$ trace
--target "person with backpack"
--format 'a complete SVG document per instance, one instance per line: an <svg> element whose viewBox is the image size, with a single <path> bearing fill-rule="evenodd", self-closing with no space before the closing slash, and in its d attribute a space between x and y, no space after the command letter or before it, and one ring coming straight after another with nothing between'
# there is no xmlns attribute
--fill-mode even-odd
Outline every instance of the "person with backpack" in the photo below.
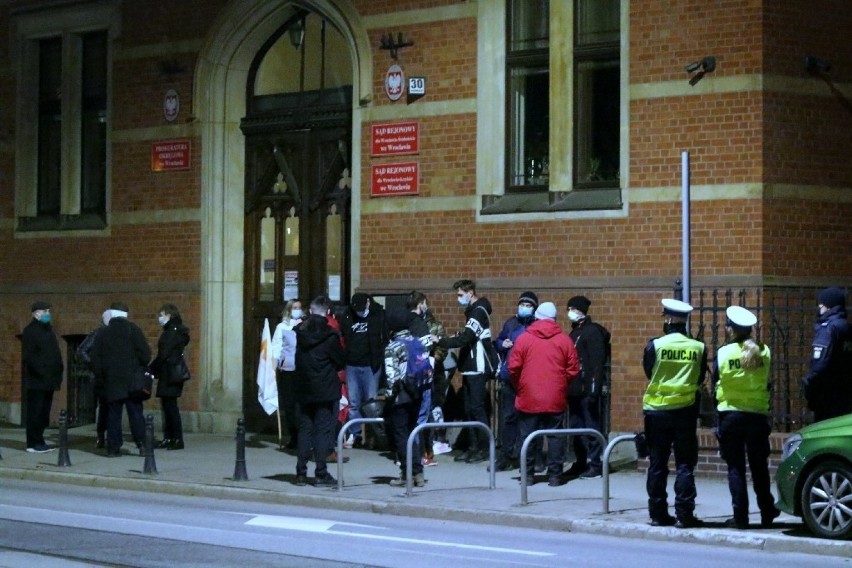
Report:
<svg viewBox="0 0 852 568"><path fill-rule="evenodd" d="M433 370L428 352L421 341L413 336L409 330L410 324L418 315L403 308L393 308L387 312L388 329L391 334L391 340L384 352L385 358L384 362L388 388L385 405L390 404L387 417L400 465L400 477L391 481L390 486L400 487L406 485L407 440L416 426L424 393L432 387ZM412 444L412 467L413 483L417 488L425 485L422 461L422 449L420 444Z"/></svg>
<svg viewBox="0 0 852 568"><path fill-rule="evenodd" d="M580 376L570 384L568 396L569 429L587 428L596 430L606 436L602 429L602 419L601 404L603 389L607 384L606 370L610 354L610 333L606 328L592 321L588 314L591 302L586 296L573 296L567 303L568 315L572 328L569 336L573 340L580 358L581 368ZM597 438L590 436L572 436L573 449L576 459L565 475L570 478L599 478L602 474L602 445Z"/></svg>
<svg viewBox="0 0 852 568"><path fill-rule="evenodd" d="M458 302L464 309L466 320L465 326L455 336L442 338L432 337L439 347L445 349L459 348L458 369L462 376L462 388L464 404L465 420L489 424L486 407L488 394L487 385L488 380L496 376L498 357L491 338L490 316L492 312L491 304L487 298L477 296L475 283L470 280L459 280L453 284ZM478 463L489 459L489 441L487 433L478 428L471 431L469 449L454 458L455 461L463 461L469 463Z"/></svg>

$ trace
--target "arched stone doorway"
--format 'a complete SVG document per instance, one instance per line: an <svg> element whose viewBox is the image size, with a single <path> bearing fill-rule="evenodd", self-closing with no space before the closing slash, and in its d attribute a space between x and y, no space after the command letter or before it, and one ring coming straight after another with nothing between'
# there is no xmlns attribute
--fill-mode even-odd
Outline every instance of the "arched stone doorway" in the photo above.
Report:
<svg viewBox="0 0 852 568"><path fill-rule="evenodd" d="M256 335L256 330L246 329L244 324L245 254L246 137L240 129L241 120L247 116L247 86L253 62L284 24L305 11L321 16L339 31L350 54L352 74L352 118L349 144L351 164L360 164L360 108L369 104L372 68L368 38L357 14L348 2L333 0L282 2L278 0L235 0L220 15L201 53L196 71L194 95L194 112L199 121L203 159L201 196L202 242L202 275L201 385L198 424L201 431L232 432L236 418L243 415L244 402L256 396L256 387L245 377L248 365L244 360L243 345L247 335ZM347 286L357 285L359 257L358 246L360 203L358 192L360 173L358 166L351 168L351 185L353 197L350 202L348 238L351 269Z"/></svg>

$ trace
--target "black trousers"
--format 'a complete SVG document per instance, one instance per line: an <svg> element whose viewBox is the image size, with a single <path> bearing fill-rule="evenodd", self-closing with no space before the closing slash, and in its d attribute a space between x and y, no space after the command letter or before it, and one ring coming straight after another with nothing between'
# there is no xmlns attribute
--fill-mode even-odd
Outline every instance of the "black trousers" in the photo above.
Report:
<svg viewBox="0 0 852 568"><path fill-rule="evenodd" d="M520 435L517 412L515 408L516 393L511 384L507 381L500 381L500 393L501 397L500 406L500 424L501 456L506 460L518 459L523 439Z"/></svg>
<svg viewBox="0 0 852 568"><path fill-rule="evenodd" d="M486 401L488 397L487 388L487 377L483 374L478 375L463 375L463 384L462 388L464 399L465 420L480 422L487 425L489 424L486 408ZM486 449L488 444L487 434L478 428L471 431L471 450Z"/></svg>
<svg viewBox="0 0 852 568"><path fill-rule="evenodd" d="M537 430L554 429L559 429L563 427L564 412L556 413L539 413L531 414L516 410L521 440L525 440L531 433ZM547 477L562 475L565 456L565 434L562 435L546 435L547 443ZM542 452L542 437L538 436L530 444L528 448L526 464L521 464L521 468L526 465L528 479L533 479L535 463L535 456Z"/></svg>
<svg viewBox="0 0 852 568"><path fill-rule="evenodd" d="M279 407L283 412L285 425L290 438L291 442L296 442L299 422L298 404L295 398L295 393L296 375L295 371L279 371L277 373L279 400Z"/></svg>
<svg viewBox="0 0 852 568"><path fill-rule="evenodd" d="M584 396L568 396L569 428L589 428L601 432L600 408L600 401L599 397L582 395ZM572 444L578 467L587 465L594 469L601 470L602 445L597 438L590 436L572 436Z"/></svg>
<svg viewBox="0 0 852 568"><path fill-rule="evenodd" d="M325 402L305 403L299 404L298 452L296 475L306 476L307 472L307 463L312 457L315 462L315 477L321 477L328 473L326 461L334 446L334 434L336 425L337 409L339 400Z"/></svg>
<svg viewBox="0 0 852 568"><path fill-rule="evenodd" d="M407 452L407 441L410 434L416 426L420 408L420 401L398 404L394 404L388 413L388 418L390 422L390 428L400 463L401 477L405 477ZM416 441L412 445L412 474L416 475L423 472L422 459L422 445Z"/></svg>
<svg viewBox="0 0 852 568"><path fill-rule="evenodd" d="M108 421L109 405L104 396L100 395L96 395L97 405L97 409L96 430L98 439L101 440L105 439L105 435L107 430Z"/></svg>
<svg viewBox="0 0 852 568"><path fill-rule="evenodd" d="M164 420L163 431L163 439L179 440L183 439L182 421L177 401L177 397L160 397Z"/></svg>
<svg viewBox="0 0 852 568"><path fill-rule="evenodd" d="M696 433L697 421L695 406L687 408L667 411L654 411L645 413L645 433L650 455L646 486L649 499L648 504L651 519L660 519L668 514L667 493L668 462L673 448L675 457L676 475L674 487L675 495L675 517L684 518L693 514L695 506L696 490L693 472L698 459L698 445Z"/></svg>
<svg viewBox="0 0 852 568"><path fill-rule="evenodd" d="M142 402L128 398L109 402L109 409L107 415L107 447L110 452L117 452L121 447L123 443L122 422L123 408L126 408L132 437L137 446L141 446L145 438L145 427Z"/></svg>
<svg viewBox="0 0 852 568"><path fill-rule="evenodd" d="M26 448L33 448L45 444L44 432L49 424L52 404L54 394L54 390L45 390L27 389L27 409L26 432Z"/></svg>
<svg viewBox="0 0 852 568"><path fill-rule="evenodd" d="M770 452L769 438L771 427L767 416L755 413L735 411L719 412L718 436L721 456L726 462L728 469L728 482L731 495L734 518L742 522L748 522L749 500L746 473L746 458L752 477L753 487L759 509L764 516L770 516L775 510L774 500L770 490L770 477L768 467L768 459Z"/></svg>

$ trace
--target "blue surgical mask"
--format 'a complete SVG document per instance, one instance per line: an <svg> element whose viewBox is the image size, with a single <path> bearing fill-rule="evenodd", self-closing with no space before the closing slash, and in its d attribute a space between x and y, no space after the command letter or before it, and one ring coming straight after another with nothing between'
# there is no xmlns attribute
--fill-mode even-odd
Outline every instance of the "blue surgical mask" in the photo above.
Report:
<svg viewBox="0 0 852 568"><path fill-rule="evenodd" d="M291 319L295 320L300 319L304 316L303 311L299 309L296 309L291 311Z"/></svg>
<svg viewBox="0 0 852 568"><path fill-rule="evenodd" d="M42 313L39 317L39 321L46 324L51 322L52 320L52 315L49 313Z"/></svg>
<svg viewBox="0 0 852 568"><path fill-rule="evenodd" d="M166 325L169 321L170 320L170 316L166 315L162 315L158 317L158 322L161 327Z"/></svg>
<svg viewBox="0 0 852 568"><path fill-rule="evenodd" d="M470 304L470 298L465 295L466 296L462 296L458 297L458 302L461 306L466 307Z"/></svg>
<svg viewBox="0 0 852 568"><path fill-rule="evenodd" d="M529 317L533 315L533 308L528 306L518 306L517 314L518 312L518 317L523 318Z"/></svg>
<svg viewBox="0 0 852 568"><path fill-rule="evenodd" d="M369 308L363 311L356 312L356 315L361 318L366 318L369 314Z"/></svg>

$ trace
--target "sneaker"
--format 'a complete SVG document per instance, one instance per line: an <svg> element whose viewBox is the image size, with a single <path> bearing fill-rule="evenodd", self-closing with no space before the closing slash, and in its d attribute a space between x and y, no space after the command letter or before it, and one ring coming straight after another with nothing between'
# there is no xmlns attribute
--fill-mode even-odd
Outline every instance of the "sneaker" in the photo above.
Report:
<svg viewBox="0 0 852 568"><path fill-rule="evenodd" d="M423 467L428 467L437 466L438 464L439 463L432 458L430 457L423 457L421 461Z"/></svg>
<svg viewBox="0 0 852 568"><path fill-rule="evenodd" d="M534 469L535 473L542 473L546 470L546 466L545 459L543 455L539 453L535 458Z"/></svg>
<svg viewBox="0 0 852 568"><path fill-rule="evenodd" d="M167 446L167 450L182 450L185 448L184 441L181 439L173 439L169 445Z"/></svg>
<svg viewBox="0 0 852 568"><path fill-rule="evenodd" d="M389 483L390 486L395 487L405 487L406 485L406 480L404 477L400 476L399 478L392 479Z"/></svg>
<svg viewBox="0 0 852 568"><path fill-rule="evenodd" d="M587 468L579 477L583 479L593 479L602 477L602 470L592 467Z"/></svg>
<svg viewBox="0 0 852 568"><path fill-rule="evenodd" d="M698 528L704 526L704 522L693 515L688 515L683 517L678 518L675 523L675 527L679 529Z"/></svg>
<svg viewBox="0 0 852 568"><path fill-rule="evenodd" d="M354 436L353 434L349 434L347 438L345 440L343 444L343 448L348 449L352 449L354 445Z"/></svg>
<svg viewBox="0 0 852 568"><path fill-rule="evenodd" d="M453 450L449 443L443 442L439 442L437 441L433 443L433 455L440 455L449 453Z"/></svg>
<svg viewBox="0 0 852 568"><path fill-rule="evenodd" d="M553 487L557 487L562 485L562 483L561 476L555 475L557 476L550 476L548 479L548 486Z"/></svg>
<svg viewBox="0 0 852 568"><path fill-rule="evenodd" d="M579 478L588 468L586 464L580 464L579 462L575 462L565 473L566 478L571 479Z"/></svg>
<svg viewBox="0 0 852 568"><path fill-rule="evenodd" d="M498 458L495 464L495 471L500 472L509 471L520 468L516 460L512 459L507 459L502 457ZM490 471L490 464L487 469Z"/></svg>
<svg viewBox="0 0 852 568"><path fill-rule="evenodd" d="M25 450L29 453L44 453L52 451L56 449L56 448L47 444L41 444L33 447L29 447Z"/></svg>
<svg viewBox="0 0 852 568"><path fill-rule="evenodd" d="M650 526L666 527L675 525L677 521L675 518L667 514L664 516L656 517L652 517L649 523Z"/></svg>
<svg viewBox="0 0 852 568"><path fill-rule="evenodd" d="M413 483L415 487L424 487L426 483L426 481L423 473L417 473L419 474L415 474L413 479Z"/></svg>
<svg viewBox="0 0 852 568"><path fill-rule="evenodd" d="M460 454L456 456L455 455L454 461L457 462L467 462L469 459L471 455L475 453L473 450L466 450Z"/></svg>
<svg viewBox="0 0 852 568"><path fill-rule="evenodd" d="M165 438L158 443L154 445L154 448L159 449L167 449L172 442L172 439L169 438Z"/></svg>
<svg viewBox="0 0 852 568"><path fill-rule="evenodd" d="M337 481L330 473L326 473L323 475L317 476L315 480L315 487L333 487L337 486Z"/></svg>
<svg viewBox="0 0 852 568"><path fill-rule="evenodd" d="M307 484L307 479L305 475L297 475L295 481L295 485L300 486L306 486Z"/></svg>

